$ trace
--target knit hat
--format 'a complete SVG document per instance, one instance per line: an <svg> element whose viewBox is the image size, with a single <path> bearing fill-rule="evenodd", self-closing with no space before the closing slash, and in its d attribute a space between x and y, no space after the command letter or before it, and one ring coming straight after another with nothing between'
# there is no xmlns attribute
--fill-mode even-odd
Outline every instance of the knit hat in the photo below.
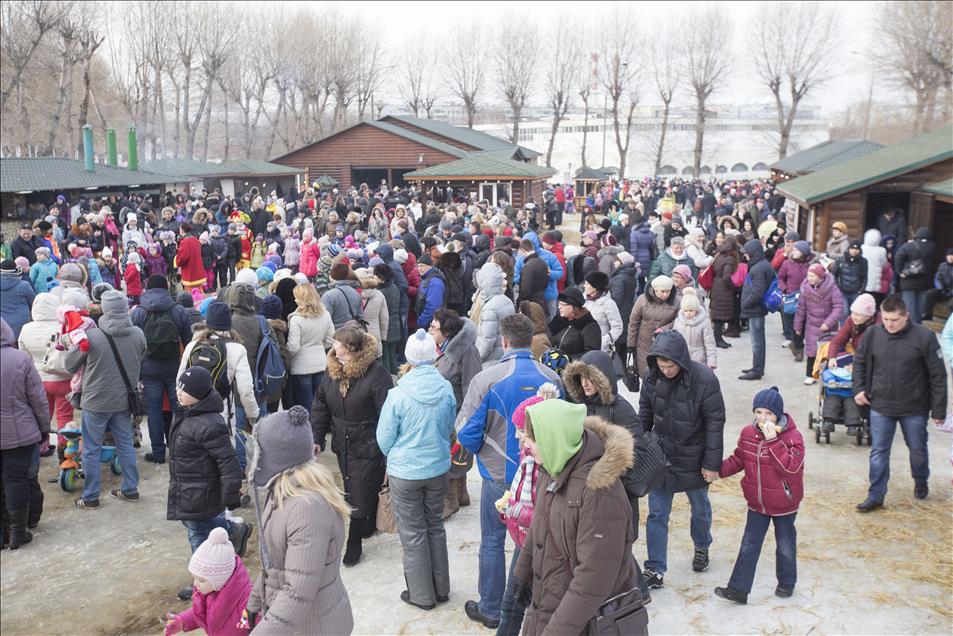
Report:
<svg viewBox="0 0 953 636"><path fill-rule="evenodd" d="M176 303L185 308L194 308L194 300L192 296L189 292L183 291L176 294Z"/></svg>
<svg viewBox="0 0 953 636"><path fill-rule="evenodd" d="M163 289L168 290L168 281L166 277L160 274L152 274L147 278L146 285L146 289Z"/></svg>
<svg viewBox="0 0 953 636"><path fill-rule="evenodd" d="M281 315L283 306L281 299L277 295L271 294L264 298L261 305L261 313L266 319L277 320L281 319Z"/></svg>
<svg viewBox="0 0 953 636"><path fill-rule="evenodd" d="M546 231L542 236L542 242L552 245L556 244L558 241L555 231Z"/></svg>
<svg viewBox="0 0 953 636"><path fill-rule="evenodd" d="M274 270L268 267L262 266L257 269L256 272L257 281L260 283L267 282L271 282L274 278Z"/></svg>
<svg viewBox="0 0 953 636"><path fill-rule="evenodd" d="M683 295L681 302L680 309L683 311L687 310L699 312L701 306L695 289L691 287L687 287L682 291Z"/></svg>
<svg viewBox="0 0 953 636"><path fill-rule="evenodd" d="M222 589L233 574L235 566L235 551L229 539L228 532L223 528L215 526L209 534L207 539L198 547L191 557L188 568L190 573L208 580L215 591Z"/></svg>
<svg viewBox="0 0 953 636"><path fill-rule="evenodd" d="M674 281L669 277L664 275L660 275L651 280L651 287L656 291L668 291L672 289L674 285Z"/></svg>
<svg viewBox="0 0 953 636"><path fill-rule="evenodd" d="M110 258L114 255L113 254L112 250L108 247L104 247L101 252L101 257L104 258Z"/></svg>
<svg viewBox="0 0 953 636"><path fill-rule="evenodd" d="M810 256L811 252L810 242L803 240L797 240L794 244L794 248L804 256Z"/></svg>
<svg viewBox="0 0 953 636"><path fill-rule="evenodd" d="M567 287L563 292L558 295L558 301L580 308L584 306L585 302L585 299L582 291L575 287Z"/></svg>
<svg viewBox="0 0 953 636"><path fill-rule="evenodd" d="M237 273L234 282L236 284L242 284L249 285L256 288L258 280L255 271L249 268L244 268Z"/></svg>
<svg viewBox="0 0 953 636"><path fill-rule="evenodd" d="M850 306L850 312L869 317L875 316L876 311L876 302L872 295L867 293L865 293L858 296Z"/></svg>
<svg viewBox="0 0 953 636"><path fill-rule="evenodd" d="M208 297L201 301L198 308L201 315L202 315L204 319L207 315L208 309L213 303L218 302L214 297Z"/></svg>
<svg viewBox="0 0 953 636"><path fill-rule="evenodd" d="M249 468L254 484L259 487L266 487L275 476L288 469L311 461L314 456L314 439L307 410L300 406L295 406L288 410L269 415L257 424L254 431L254 446L256 450Z"/></svg>
<svg viewBox="0 0 953 636"><path fill-rule="evenodd" d="M693 279L692 273L690 267L687 265L681 264L673 267L673 275L677 274L681 277L687 282L691 282Z"/></svg>
<svg viewBox="0 0 953 636"><path fill-rule="evenodd" d="M526 399L517 406L512 415L511 419L516 429L521 430L525 430L525 412L527 408L548 399L559 399L559 389L553 384L547 382L540 386L536 394Z"/></svg>
<svg viewBox="0 0 953 636"><path fill-rule="evenodd" d="M784 237L785 241L793 241L795 242L800 240L799 234L796 231L792 230L786 233Z"/></svg>
<svg viewBox="0 0 953 636"><path fill-rule="evenodd" d="M407 220L402 218L397 221L397 225L401 232L407 232L409 227L409 224Z"/></svg>
<svg viewBox="0 0 953 636"><path fill-rule="evenodd" d="M114 290L114 287L108 283L105 282L94 285L90 294L92 302L100 303L105 292ZM64 301L65 299L65 293L64 295Z"/></svg>
<svg viewBox="0 0 953 636"><path fill-rule="evenodd" d="M128 253L127 258L127 263L140 264L141 262L141 257L138 252L133 251Z"/></svg>
<svg viewBox="0 0 953 636"><path fill-rule="evenodd" d="M852 240L849 244L849 249L855 249L862 250L862 242L858 240Z"/></svg>
<svg viewBox="0 0 953 636"><path fill-rule="evenodd" d="M194 366L185 370L179 377L177 383L177 388L197 399L204 399L211 391L213 387L211 376L208 370L203 367Z"/></svg>
<svg viewBox="0 0 953 636"><path fill-rule="evenodd" d="M114 290L103 293L100 303L103 315L112 314L116 314L127 315L129 306L126 295L121 292Z"/></svg>
<svg viewBox="0 0 953 636"><path fill-rule="evenodd" d="M671 219L672 224L675 224L682 225L683 223L682 217L678 215L674 215Z"/></svg>
<svg viewBox="0 0 953 636"><path fill-rule="evenodd" d="M30 269L30 265L29 261L25 256L19 256L14 259L15 264L19 269L21 273L27 273Z"/></svg>
<svg viewBox="0 0 953 636"><path fill-rule="evenodd" d="M16 264L13 259L4 259L0 264L0 273L20 273Z"/></svg>
<svg viewBox="0 0 953 636"><path fill-rule="evenodd" d="M594 242L594 243L598 241L598 234L594 231L590 230L583 233L582 238L587 238Z"/></svg>
<svg viewBox="0 0 953 636"><path fill-rule="evenodd" d="M634 263L634 257L628 251L623 251L616 255L621 264L624 266Z"/></svg>
<svg viewBox="0 0 953 636"><path fill-rule="evenodd" d="M436 345L434 338L423 329L419 329L408 339L405 349L405 356L409 364L416 366L431 363L437 358Z"/></svg>
<svg viewBox="0 0 953 636"><path fill-rule="evenodd" d="M603 272L596 270L590 272L585 276L584 280L597 291L601 293L607 291L609 287L609 276Z"/></svg>
<svg viewBox="0 0 953 636"><path fill-rule="evenodd" d="M349 279L350 268L347 263L343 261L340 261L332 265L329 272L329 278L334 281L345 281Z"/></svg>
<svg viewBox="0 0 953 636"><path fill-rule="evenodd" d="M832 229L836 229L846 234L847 230L847 227L845 223L841 221L837 221L832 224Z"/></svg>
<svg viewBox="0 0 953 636"><path fill-rule="evenodd" d="M779 423L781 422L784 412L784 406L783 399L776 385L766 389L764 389L755 394L753 401L752 410L759 408L763 408L768 410L775 414Z"/></svg>
<svg viewBox="0 0 953 636"><path fill-rule="evenodd" d="M433 261L429 253L425 253L420 256L417 260L417 264L419 265L421 264L429 266L433 266Z"/></svg>
<svg viewBox="0 0 953 636"><path fill-rule="evenodd" d="M813 274L821 279L825 275L826 271L825 267L820 263L814 263L808 268L808 273Z"/></svg>
<svg viewBox="0 0 953 636"><path fill-rule="evenodd" d="M673 216L672 212L668 211L663 211L660 216L664 219L672 220ZM650 215L651 217L651 212Z"/></svg>
<svg viewBox="0 0 953 636"><path fill-rule="evenodd" d="M232 325L232 318L230 309L226 304L220 301L216 301L209 304L206 314L206 326L210 329L220 331L227 331L231 329Z"/></svg>

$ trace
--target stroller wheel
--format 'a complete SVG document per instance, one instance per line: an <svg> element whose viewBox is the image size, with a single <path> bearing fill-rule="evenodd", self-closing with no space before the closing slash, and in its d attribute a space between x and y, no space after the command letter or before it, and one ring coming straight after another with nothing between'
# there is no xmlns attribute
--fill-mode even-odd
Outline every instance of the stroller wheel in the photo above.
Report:
<svg viewBox="0 0 953 636"><path fill-rule="evenodd" d="M864 440L864 428L858 425L856 433L856 445L861 446Z"/></svg>
<svg viewBox="0 0 953 636"><path fill-rule="evenodd" d="M61 471L59 478L59 483L62 489L67 492L71 492L75 491L78 485L79 477L78 469L70 468Z"/></svg>
<svg viewBox="0 0 953 636"><path fill-rule="evenodd" d="M815 439L816 443L820 443L822 434L820 428L821 427L814 427L815 437Z"/></svg>
<svg viewBox="0 0 953 636"><path fill-rule="evenodd" d="M830 445L831 441L831 439L830 432L827 432L823 435L825 435L825 440L828 445Z"/></svg>
<svg viewBox="0 0 953 636"><path fill-rule="evenodd" d="M808 425L809 429L813 429L814 427L814 416L813 411L810 411L809 414L808 421Z"/></svg>

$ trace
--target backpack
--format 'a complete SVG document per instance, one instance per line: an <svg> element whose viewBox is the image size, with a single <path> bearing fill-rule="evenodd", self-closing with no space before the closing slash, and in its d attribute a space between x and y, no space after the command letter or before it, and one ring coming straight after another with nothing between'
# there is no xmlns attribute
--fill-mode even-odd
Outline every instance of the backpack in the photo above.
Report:
<svg viewBox="0 0 953 636"><path fill-rule="evenodd" d="M762 305L770 314L778 311L781 309L783 301L783 295L779 287L777 278L775 276L762 297Z"/></svg>
<svg viewBox="0 0 953 636"><path fill-rule="evenodd" d="M147 312L143 328L143 332L147 342L147 357L155 359L177 359L180 353L179 342L179 330L172 316L172 309L159 313Z"/></svg>
<svg viewBox="0 0 953 636"><path fill-rule="evenodd" d="M226 344L219 340L198 342L194 347L189 356L188 365L202 367L209 371L213 382L213 386L225 402L229 399L231 391L231 384L228 379L227 368L227 353Z"/></svg>
<svg viewBox="0 0 953 636"><path fill-rule="evenodd" d="M271 334L264 317L258 316L262 337L257 353L255 370L257 395L276 395L282 391L285 374L285 368L277 341Z"/></svg>

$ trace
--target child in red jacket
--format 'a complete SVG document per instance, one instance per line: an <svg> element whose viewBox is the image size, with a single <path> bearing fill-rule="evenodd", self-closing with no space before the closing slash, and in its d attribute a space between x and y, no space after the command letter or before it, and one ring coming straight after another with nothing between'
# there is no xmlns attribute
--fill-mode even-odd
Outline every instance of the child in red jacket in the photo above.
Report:
<svg viewBox="0 0 953 636"><path fill-rule="evenodd" d="M130 306L138 305L139 299L143 292L141 273L141 256L136 252L130 252L127 257L127 262L123 277Z"/></svg>
<svg viewBox="0 0 953 636"><path fill-rule="evenodd" d="M764 538L770 524L774 523L776 546L777 596L786 598L792 596L796 581L796 538L795 519L803 493L804 442L790 415L784 412L783 400L776 386L757 392L753 401L754 423L743 428L735 452L722 463L719 476L723 478L744 470L741 486L748 504L747 520L737 560L727 587L716 587L715 595L740 604L747 604Z"/></svg>

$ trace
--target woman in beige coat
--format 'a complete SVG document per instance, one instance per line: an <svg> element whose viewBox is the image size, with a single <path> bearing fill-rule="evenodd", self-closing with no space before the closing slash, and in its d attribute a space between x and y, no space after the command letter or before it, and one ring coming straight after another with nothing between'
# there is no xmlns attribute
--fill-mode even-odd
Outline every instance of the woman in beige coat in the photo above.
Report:
<svg viewBox="0 0 953 636"><path fill-rule="evenodd" d="M633 307L629 322L627 347L630 353L635 353L639 377L644 377L648 370L647 356L654 340L657 329L667 329L672 325L678 313L682 296L674 288L674 281L669 276L661 275L654 278L644 294L640 296Z"/></svg>

